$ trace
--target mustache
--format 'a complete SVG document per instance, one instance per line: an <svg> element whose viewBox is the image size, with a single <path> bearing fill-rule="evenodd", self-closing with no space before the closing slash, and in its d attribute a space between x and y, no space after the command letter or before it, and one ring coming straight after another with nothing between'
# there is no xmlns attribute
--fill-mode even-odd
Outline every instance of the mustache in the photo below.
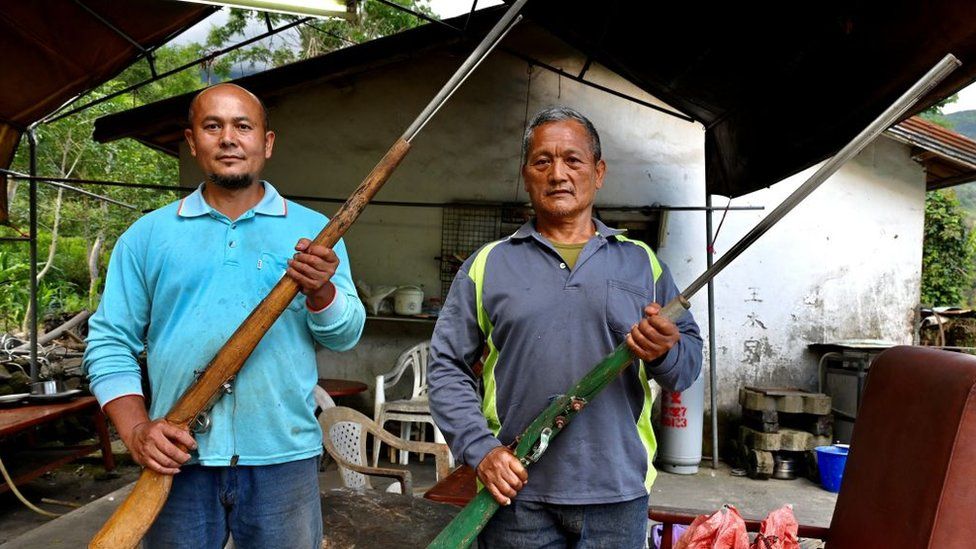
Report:
<svg viewBox="0 0 976 549"><path fill-rule="evenodd" d="M568 193L574 196L576 195L576 190L573 188L554 188L545 190L545 195L548 196L559 193L564 192Z"/></svg>

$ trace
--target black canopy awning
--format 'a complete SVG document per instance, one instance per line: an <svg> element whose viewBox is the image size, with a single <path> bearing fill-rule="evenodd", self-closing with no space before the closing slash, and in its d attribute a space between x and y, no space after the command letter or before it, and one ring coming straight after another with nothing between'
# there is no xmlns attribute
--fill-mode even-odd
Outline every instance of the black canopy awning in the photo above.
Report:
<svg viewBox="0 0 976 549"><path fill-rule="evenodd" d="M528 12L539 24L648 92L701 122L706 128L706 168L708 192L734 197L771 185L830 156L867 125L948 52L955 54L964 64L916 107L916 112L976 80L976 8L971 0L813 0L779 3L708 0L693 2L542 0L529 2Z"/></svg>
<svg viewBox="0 0 976 549"><path fill-rule="evenodd" d="M591 58L705 125L707 192L733 197L766 187L826 158L855 136L946 53L954 53L964 64L918 105L916 112L976 80L976 12L970 0L892 0L802 1L777 4L705 0L697 2L657 2L645 0L529 0L527 16ZM401 59L439 42L460 40L446 26L430 25L239 80L258 94L272 94L307 80ZM183 96L98 120L95 137L101 141L131 136L172 153L190 96ZM480 11L468 26L473 41L500 15L501 7ZM465 15L451 22L463 27Z"/></svg>
<svg viewBox="0 0 976 549"><path fill-rule="evenodd" d="M75 95L98 86L176 35L212 13L214 7L163 0L32 0L28 2L13 0L0 0L0 122L22 129L51 112Z"/></svg>

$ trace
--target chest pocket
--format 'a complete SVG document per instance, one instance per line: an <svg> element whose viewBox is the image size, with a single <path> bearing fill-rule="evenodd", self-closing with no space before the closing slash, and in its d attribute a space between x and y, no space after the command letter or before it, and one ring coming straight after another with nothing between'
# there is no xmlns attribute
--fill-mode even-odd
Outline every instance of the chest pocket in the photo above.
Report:
<svg viewBox="0 0 976 549"><path fill-rule="evenodd" d="M262 253L257 263L257 267L261 279L266 286L267 292L271 290L285 274L288 267L287 261L291 257L286 257L275 254L267 253ZM304 294L298 293L288 306L287 310L296 312L301 310L304 306L305 298Z"/></svg>
<svg viewBox="0 0 976 549"><path fill-rule="evenodd" d="M643 316L643 308L652 301L653 296L645 288L623 281L611 279L607 281L606 317L609 328L613 331L624 335L629 332L634 324L640 321Z"/></svg>

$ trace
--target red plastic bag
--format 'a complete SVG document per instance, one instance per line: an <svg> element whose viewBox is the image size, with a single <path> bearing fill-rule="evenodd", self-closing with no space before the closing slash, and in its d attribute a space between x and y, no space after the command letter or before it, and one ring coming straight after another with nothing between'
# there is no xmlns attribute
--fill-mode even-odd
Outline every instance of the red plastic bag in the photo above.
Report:
<svg viewBox="0 0 976 549"><path fill-rule="evenodd" d="M726 505L721 509L710 516L702 515L696 518L678 541L674 549L750 549L749 540L744 521L736 509L730 505Z"/></svg>
<svg viewBox="0 0 976 549"><path fill-rule="evenodd" d="M800 549L797 536L798 530L798 524L795 518L790 505L784 506L768 514L760 526L760 531L750 549Z"/></svg>

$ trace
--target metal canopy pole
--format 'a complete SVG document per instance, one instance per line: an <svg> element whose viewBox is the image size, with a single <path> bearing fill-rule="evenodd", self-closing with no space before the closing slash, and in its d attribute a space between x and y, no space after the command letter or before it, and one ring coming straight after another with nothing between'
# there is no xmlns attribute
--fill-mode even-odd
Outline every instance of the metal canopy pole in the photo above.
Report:
<svg viewBox="0 0 976 549"><path fill-rule="evenodd" d="M30 253L29 278L29 313L28 317L30 353L30 375L32 383L37 382L39 374L37 356L37 319L38 315L37 292L37 181L32 178L29 183L29 245ZM36 142L35 125L31 125L27 131L29 146L29 163L31 177L36 176Z"/></svg>
<svg viewBox="0 0 976 549"><path fill-rule="evenodd" d="M712 459L712 468L716 470L719 458L716 396L717 389L715 319L714 285L712 280L708 280L707 290L709 357L709 392L711 416ZM712 194L706 191L706 211L705 215L706 225L706 258L707 270L713 266L713 241Z"/></svg>
<svg viewBox="0 0 976 549"><path fill-rule="evenodd" d="M697 122L694 118L678 111L672 110L637 98L624 93L588 80L576 75L570 73L508 47L504 47L499 50L524 61L532 66L536 66L573 81L634 103L671 116L687 122Z"/></svg>
<svg viewBox="0 0 976 549"><path fill-rule="evenodd" d="M42 119L40 123L49 124L61 119L139 88L200 64L201 62L208 61L220 56L294 27L310 21L314 18L308 17L293 22L278 28L271 32L267 32L222 49L214 51L200 58L160 74L156 76L101 97L79 106L66 111L64 109L73 104L78 98L71 100L53 113Z"/></svg>

